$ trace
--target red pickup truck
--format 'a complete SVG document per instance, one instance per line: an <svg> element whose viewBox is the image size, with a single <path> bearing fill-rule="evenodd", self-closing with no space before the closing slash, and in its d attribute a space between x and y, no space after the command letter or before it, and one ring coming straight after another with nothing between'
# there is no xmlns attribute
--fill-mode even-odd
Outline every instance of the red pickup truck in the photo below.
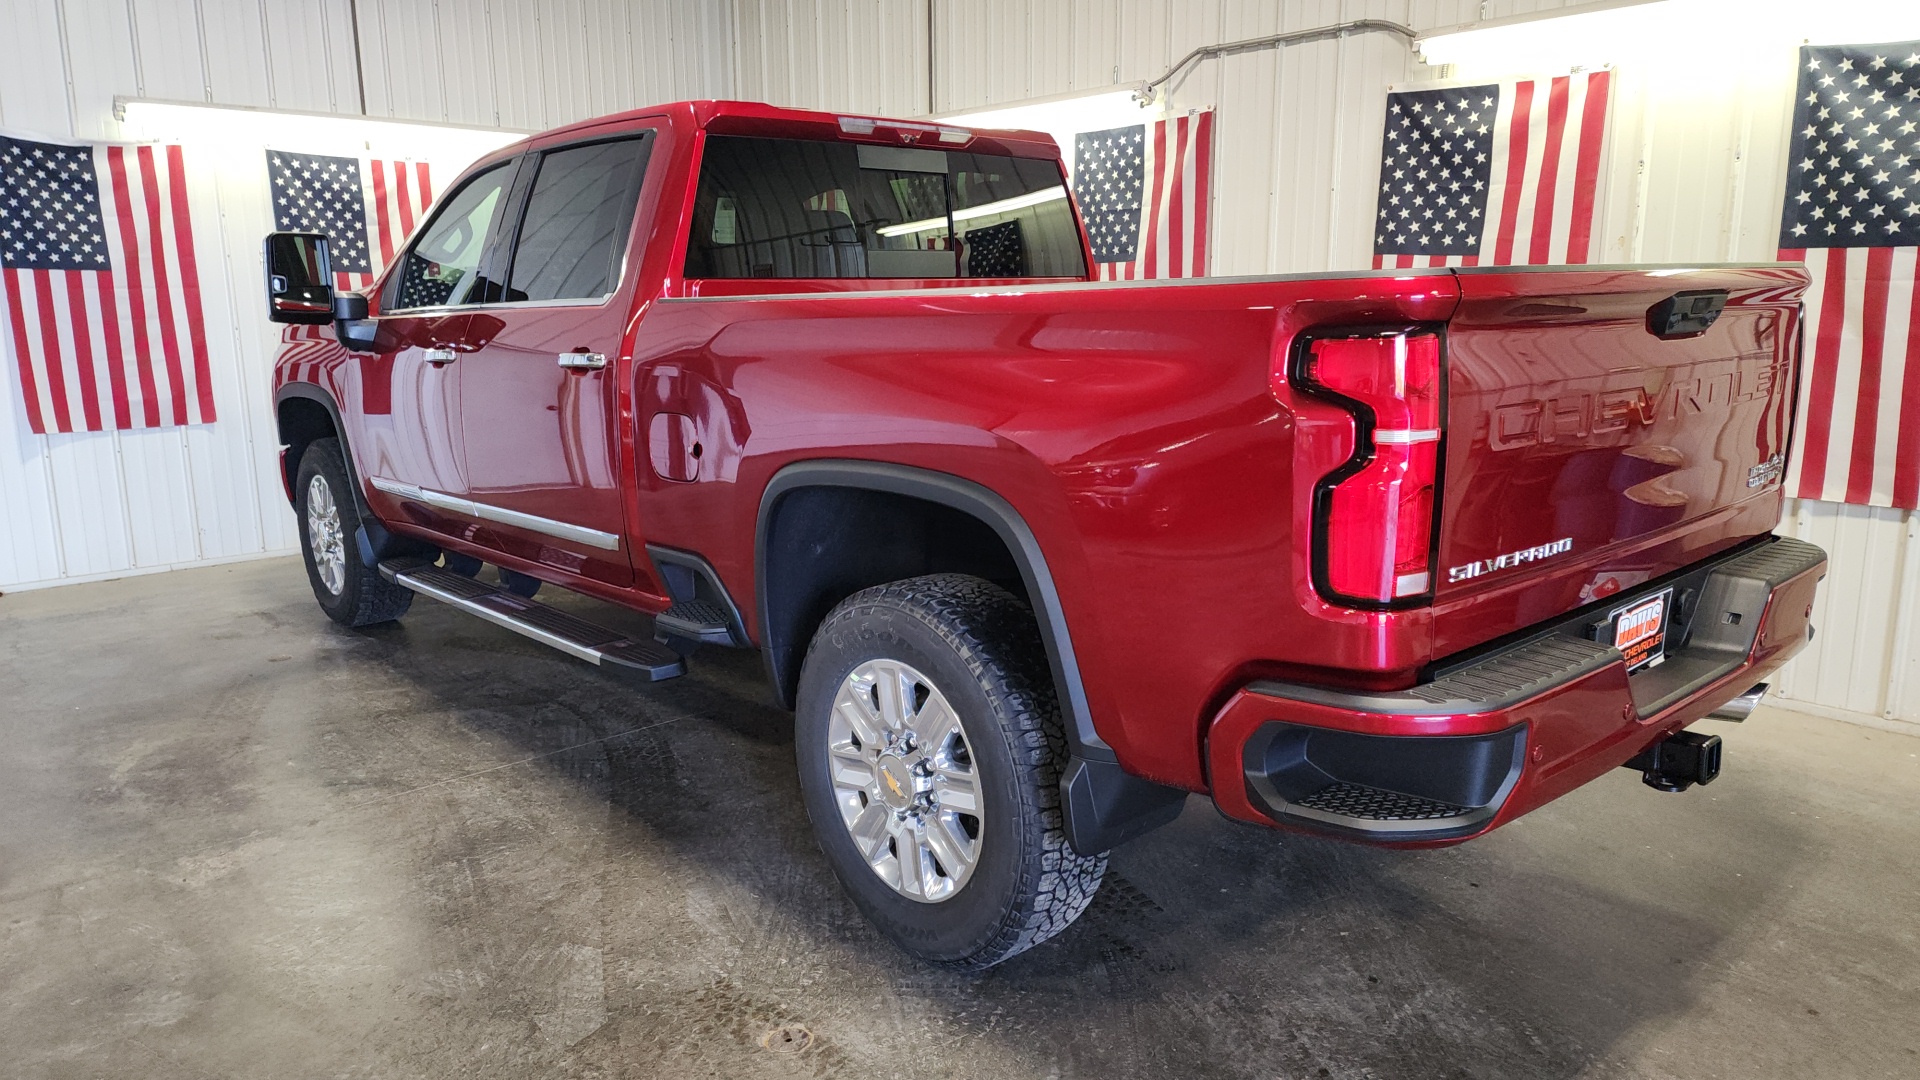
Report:
<svg viewBox="0 0 1920 1080"><path fill-rule="evenodd" d="M1427 847L1476 837L1622 764L1667 791L1714 779L1720 740L1687 729L1709 715L1738 720L1804 642L1824 552L1775 534L1793 417L1805 271L1796 266L1469 268L1101 284L1054 143L1044 135L696 101L572 125L504 148L471 166L366 295L334 291L324 236L278 232L267 239L269 313L287 326L274 382L284 475L319 605L349 627L399 618L417 593L443 601L641 683L678 676L699 646L759 649L776 699L793 710L803 800L825 855L855 903L900 947L936 962L985 967L1059 932L1089 903L1114 845L1172 819L1193 792L1240 821L1378 844ZM653 639L624 636L532 598L542 582L653 615Z"/></svg>

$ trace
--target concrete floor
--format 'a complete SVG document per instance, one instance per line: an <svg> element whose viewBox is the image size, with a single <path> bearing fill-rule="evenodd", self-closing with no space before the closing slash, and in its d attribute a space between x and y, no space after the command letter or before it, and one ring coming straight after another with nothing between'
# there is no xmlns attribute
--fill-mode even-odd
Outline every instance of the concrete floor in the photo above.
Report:
<svg viewBox="0 0 1920 1080"><path fill-rule="evenodd" d="M703 653L690 677L639 694L615 687L586 666L423 599L401 625L356 634L333 627L315 608L298 562L282 559L0 597L0 1073L8 1077L1130 1077L1920 1077L1920 739L1767 709L1744 726L1710 725L1728 738L1728 772L1710 789L1660 796L1620 771L1488 838L1450 851L1393 854L1231 824L1198 799L1175 825L1119 851L1095 906L1064 936L979 978L917 967L873 934L837 889L798 810L788 716L765 705L756 656ZM801 1053L770 1053L759 1041L779 1027L805 1027L814 1041Z"/></svg>

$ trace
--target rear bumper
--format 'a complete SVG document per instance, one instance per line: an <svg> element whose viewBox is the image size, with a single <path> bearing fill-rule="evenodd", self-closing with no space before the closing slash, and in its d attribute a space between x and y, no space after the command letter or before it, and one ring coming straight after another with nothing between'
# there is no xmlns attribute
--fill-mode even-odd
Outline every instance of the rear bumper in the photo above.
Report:
<svg viewBox="0 0 1920 1080"><path fill-rule="evenodd" d="M1630 676L1620 652L1593 637L1598 614L1586 608L1489 652L1438 669L1434 679L1403 691L1368 693L1268 681L1248 683L1217 713L1208 730L1207 754L1214 800L1225 814L1242 820L1390 845L1426 845L1459 841L1487 832L1597 777L1740 695L1791 658L1811 637L1810 612L1827 555L1814 545L1777 536L1612 599L1615 604L1671 586L1676 599L1666 662Z"/></svg>

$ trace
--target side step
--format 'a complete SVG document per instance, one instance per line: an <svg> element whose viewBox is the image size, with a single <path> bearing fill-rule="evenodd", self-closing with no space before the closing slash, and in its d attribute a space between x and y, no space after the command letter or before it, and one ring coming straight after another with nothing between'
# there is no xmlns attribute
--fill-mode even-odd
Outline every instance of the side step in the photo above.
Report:
<svg viewBox="0 0 1920 1080"><path fill-rule="evenodd" d="M655 629L657 634L708 644L729 645L736 644L728 612L721 605L702 600L682 600L676 602L666 611L655 615Z"/></svg>
<svg viewBox="0 0 1920 1080"><path fill-rule="evenodd" d="M684 675L686 662L672 650L652 640L637 640L544 604L518 596L447 569L410 559L381 562L378 569L388 580L601 667L624 680L644 684Z"/></svg>

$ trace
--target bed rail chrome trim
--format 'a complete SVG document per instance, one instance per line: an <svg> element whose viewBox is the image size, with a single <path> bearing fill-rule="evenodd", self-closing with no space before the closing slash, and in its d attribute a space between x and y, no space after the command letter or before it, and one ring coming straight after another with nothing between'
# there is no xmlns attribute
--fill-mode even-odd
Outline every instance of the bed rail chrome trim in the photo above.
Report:
<svg viewBox="0 0 1920 1080"><path fill-rule="evenodd" d="M605 550L616 551L621 548L621 538L616 534L538 516L432 490L381 477L371 477L370 482L376 489L399 498L423 503L436 508L484 520L538 532L561 539Z"/></svg>

